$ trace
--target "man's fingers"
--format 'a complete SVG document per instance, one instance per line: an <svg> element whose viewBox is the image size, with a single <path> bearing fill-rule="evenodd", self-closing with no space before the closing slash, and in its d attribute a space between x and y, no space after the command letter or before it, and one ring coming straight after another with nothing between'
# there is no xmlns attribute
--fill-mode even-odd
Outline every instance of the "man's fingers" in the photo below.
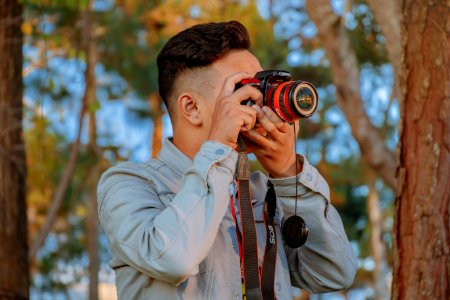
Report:
<svg viewBox="0 0 450 300"><path fill-rule="evenodd" d="M258 105L253 105L252 108L254 108L256 111L256 117L258 120L259 125L262 127L267 134L271 135L275 134L278 130L274 123L269 119Z"/></svg>
<svg viewBox="0 0 450 300"><path fill-rule="evenodd" d="M277 130L281 131L281 132L285 133L289 130L291 130L291 126L286 122L279 117L275 112L268 107L264 105L261 109L265 116L260 118L264 120L264 121L267 126L270 126L269 123L273 124ZM270 131L266 129L266 131L270 132ZM271 130L273 131L272 127Z"/></svg>
<svg viewBox="0 0 450 300"><path fill-rule="evenodd" d="M255 88L247 85L242 87L237 90L231 95L228 98L234 102L239 104L243 101L248 100L250 100L258 105L262 105L263 101L263 97L261 92Z"/></svg>
<svg viewBox="0 0 450 300"><path fill-rule="evenodd" d="M243 134L247 139L249 141L256 147L257 147L261 150L270 147L270 145L271 141L267 139L264 135L260 134L257 130L253 129L252 130L244 132L243 133Z"/></svg>
<svg viewBox="0 0 450 300"><path fill-rule="evenodd" d="M222 100L227 99L239 104L243 101L249 99L262 107L263 101L262 93L258 90L250 85L246 85L242 87L235 91L236 84L245 79L252 77L254 75L244 72L240 72L232 75L226 78L219 97Z"/></svg>
<svg viewBox="0 0 450 300"><path fill-rule="evenodd" d="M243 123L241 127L242 127L242 130L247 131L251 130L255 125L256 121L256 112L253 108L244 106L241 106L240 109L240 113L242 117Z"/></svg>
<svg viewBox="0 0 450 300"><path fill-rule="evenodd" d="M257 114L257 119L259 123L266 132L268 134L272 136L275 136L279 130L277 126L267 115L259 106L255 105L252 107L256 110Z"/></svg>
<svg viewBox="0 0 450 300"><path fill-rule="evenodd" d="M252 77L253 75L249 73L243 72L238 72L226 78L221 90L219 98L222 98L231 95L235 90L235 85L244 79L246 79Z"/></svg>

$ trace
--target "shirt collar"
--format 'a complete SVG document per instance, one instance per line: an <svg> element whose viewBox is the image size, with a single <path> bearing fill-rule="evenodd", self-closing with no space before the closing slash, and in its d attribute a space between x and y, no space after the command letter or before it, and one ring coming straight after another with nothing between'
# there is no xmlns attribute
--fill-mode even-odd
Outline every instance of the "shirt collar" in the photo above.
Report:
<svg viewBox="0 0 450 300"><path fill-rule="evenodd" d="M185 173L188 168L192 166L192 160L188 157L180 150L174 145L171 138L167 138L163 144L162 148L158 155L158 159L167 165L171 169L177 173L181 176Z"/></svg>

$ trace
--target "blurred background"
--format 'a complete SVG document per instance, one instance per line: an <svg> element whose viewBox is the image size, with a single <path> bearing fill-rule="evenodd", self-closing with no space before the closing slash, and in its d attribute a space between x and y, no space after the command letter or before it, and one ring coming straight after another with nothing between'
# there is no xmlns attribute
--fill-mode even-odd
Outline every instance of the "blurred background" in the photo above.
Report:
<svg viewBox="0 0 450 300"><path fill-rule="evenodd" d="M331 187L332 203L340 213L360 266L354 284L346 291L313 296L294 288L295 299L389 299L392 279L392 258L395 173L395 150L397 145L400 114L397 80L400 58L400 19L391 18L390 1L352 0L313 1L289 0L171 0L161 1L125 0L24 0L22 30L23 36L23 121L28 171L26 200L27 204L31 289L31 299L115 299L114 273L107 264L111 256L108 243L97 221L96 204L96 185L102 172L112 165L125 160L144 162L157 154L165 138L172 134L169 118L158 94L156 56L166 41L177 32L198 23L237 19L249 29L253 51L265 69L280 69L292 72L293 78L312 82L318 89L320 99L318 111L311 118L301 120L297 150L319 169ZM253 169L259 169L257 162L253 161Z"/></svg>

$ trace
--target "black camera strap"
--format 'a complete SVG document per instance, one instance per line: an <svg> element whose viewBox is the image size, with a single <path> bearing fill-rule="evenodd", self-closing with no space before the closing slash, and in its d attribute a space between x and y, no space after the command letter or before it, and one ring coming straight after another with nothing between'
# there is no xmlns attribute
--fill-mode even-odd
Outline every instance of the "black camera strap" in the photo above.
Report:
<svg viewBox="0 0 450 300"><path fill-rule="evenodd" d="M243 264L243 276L247 300L257 300L262 299L261 287L260 285L258 259L258 252L256 228L251 200L250 188L249 184L250 176L250 168L247 156L245 152L240 152L238 157L237 168L238 196L240 214L241 226Z"/></svg>
<svg viewBox="0 0 450 300"><path fill-rule="evenodd" d="M276 228L274 222L274 218L276 211L276 196L273 184L269 181L264 203L264 209L263 213L266 230L266 244L261 271L258 264L258 250L256 226L251 202L250 183L250 166L242 138L238 135L238 143L240 150L237 163L236 174L236 178L238 185L238 198L242 233L241 234L236 226L239 244L239 250L241 258L241 268L243 284L245 293L244 299L249 300L268 300L276 299L274 286L277 251L277 241ZM295 186L295 210L294 215L285 220L282 229L282 234L285 244L292 248L297 248L301 246L306 242L308 235L308 229L305 222L297 213L298 179L296 179ZM234 210L234 205L232 202L232 211L237 227L237 220ZM297 157L295 164L297 173L302 171L299 168ZM295 131L295 121L294 123L294 133Z"/></svg>
<svg viewBox="0 0 450 300"><path fill-rule="evenodd" d="M266 244L261 275L261 282L263 299L276 299L274 286L275 278L275 271L277 252L277 237L275 224L274 222L274 218L276 210L276 194L272 183L268 180L268 189L266 193L264 207L264 220L266 228Z"/></svg>
<svg viewBox="0 0 450 300"><path fill-rule="evenodd" d="M266 245L261 273L258 264L258 254L257 235L251 198L249 182L250 178L250 170L248 158L245 152L239 152L237 167L238 198L241 217L241 245L242 265L244 284L246 293L245 296L246 300L275 299L274 280L275 282L275 271L277 252L277 239L274 218L276 210L276 195L272 184L269 180L264 206L264 221L266 229Z"/></svg>

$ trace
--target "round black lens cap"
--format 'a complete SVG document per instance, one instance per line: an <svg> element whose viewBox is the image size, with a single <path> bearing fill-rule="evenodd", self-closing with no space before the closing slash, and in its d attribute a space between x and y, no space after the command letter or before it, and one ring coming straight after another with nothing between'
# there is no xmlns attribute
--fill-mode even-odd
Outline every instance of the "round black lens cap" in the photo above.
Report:
<svg viewBox="0 0 450 300"><path fill-rule="evenodd" d="M301 246L306 242L308 234L308 229L304 220L299 216L295 215L290 217L284 222L282 230L282 234L285 242L288 247L292 248L297 248Z"/></svg>

